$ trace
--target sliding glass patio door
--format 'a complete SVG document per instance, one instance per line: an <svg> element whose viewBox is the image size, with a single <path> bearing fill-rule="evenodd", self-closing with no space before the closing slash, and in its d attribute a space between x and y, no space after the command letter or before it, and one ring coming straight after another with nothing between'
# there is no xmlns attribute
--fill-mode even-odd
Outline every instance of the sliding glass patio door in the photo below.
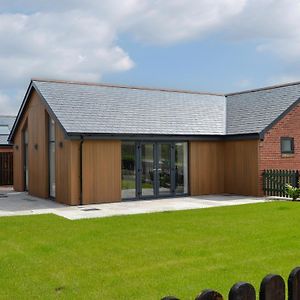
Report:
<svg viewBox="0 0 300 300"><path fill-rule="evenodd" d="M173 142L122 142L122 199L140 199L157 198L188 194L188 169L187 146L186 142L179 143Z"/></svg>

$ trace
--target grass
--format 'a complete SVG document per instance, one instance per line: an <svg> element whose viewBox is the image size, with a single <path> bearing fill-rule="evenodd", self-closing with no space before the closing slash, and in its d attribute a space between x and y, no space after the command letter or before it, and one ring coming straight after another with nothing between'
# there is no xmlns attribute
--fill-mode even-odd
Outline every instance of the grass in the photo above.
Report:
<svg viewBox="0 0 300 300"><path fill-rule="evenodd" d="M181 299L192 299L204 288L216 289L226 295L232 284L240 280L249 281L257 288L263 276L270 272L278 273L286 278L291 269L300 264L300 203L286 202L268 203L185 211L116 217L75 221L71 221L52 215L31 216L0 218L0 299L7 299L144 299L158 299L167 294L177 295Z"/></svg>

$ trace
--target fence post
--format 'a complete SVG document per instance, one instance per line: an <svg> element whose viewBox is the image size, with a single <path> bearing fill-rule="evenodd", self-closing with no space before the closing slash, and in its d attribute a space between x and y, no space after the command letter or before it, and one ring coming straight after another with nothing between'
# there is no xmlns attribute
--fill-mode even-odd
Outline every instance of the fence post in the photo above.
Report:
<svg viewBox="0 0 300 300"><path fill-rule="evenodd" d="M300 300L300 267L295 267L291 272L288 279L288 300Z"/></svg>
<svg viewBox="0 0 300 300"><path fill-rule="evenodd" d="M262 300L285 300L285 285L284 281L282 277L278 275L268 274L262 281L260 287L259 299Z"/></svg>
<svg viewBox="0 0 300 300"><path fill-rule="evenodd" d="M201 292L201 294L196 297L195 300L223 300L223 296L217 292L212 290L205 290Z"/></svg>
<svg viewBox="0 0 300 300"><path fill-rule="evenodd" d="M295 176L295 182L296 180L295 184L295 187L299 187L299 172L297 169Z"/></svg>
<svg viewBox="0 0 300 300"><path fill-rule="evenodd" d="M228 298L230 300L254 300L256 299L256 295L254 287L250 284L245 282L239 282L232 286L232 287L230 290Z"/></svg>

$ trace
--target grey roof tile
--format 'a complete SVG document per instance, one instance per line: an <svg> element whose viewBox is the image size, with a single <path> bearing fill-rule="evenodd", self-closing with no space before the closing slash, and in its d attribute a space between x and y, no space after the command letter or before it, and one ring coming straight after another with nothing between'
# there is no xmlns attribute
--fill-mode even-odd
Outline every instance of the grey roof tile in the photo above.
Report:
<svg viewBox="0 0 300 300"><path fill-rule="evenodd" d="M174 135L223 135L225 131L225 97L218 95L154 90L135 88L123 88L110 86L90 85L41 81L34 81L34 83L62 125L68 133L93 133L116 134L151 134Z"/></svg>
<svg viewBox="0 0 300 300"><path fill-rule="evenodd" d="M225 95L173 91L137 88L133 88L102 85L85 84L70 82L62 82L37 80L33 82L65 129L67 133L77 133L128 134L150 134L173 135L226 135L260 133L300 98L300 83L296 83Z"/></svg>
<svg viewBox="0 0 300 300"><path fill-rule="evenodd" d="M0 115L0 126L3 125L7 125L10 131L12 129L14 122L16 118L17 117L11 116L6 116ZM9 144L7 140L9 135L4 134L0 134L0 145L7 145Z"/></svg>
<svg viewBox="0 0 300 300"><path fill-rule="evenodd" d="M227 100L227 123L226 134L239 134L260 133L300 98L300 83L274 87L252 91L239 93L226 96Z"/></svg>

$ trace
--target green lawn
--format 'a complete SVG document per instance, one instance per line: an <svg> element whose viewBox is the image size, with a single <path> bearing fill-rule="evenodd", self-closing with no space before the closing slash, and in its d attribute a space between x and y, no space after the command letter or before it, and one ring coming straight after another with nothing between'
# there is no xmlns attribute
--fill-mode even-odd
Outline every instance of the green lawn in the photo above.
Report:
<svg viewBox="0 0 300 300"><path fill-rule="evenodd" d="M253 282L257 288L263 276L270 272L280 273L286 278L293 266L300 265L300 203L284 202L268 203L187 211L150 214L75 221L71 221L52 215L0 218L0 299L51 299L55 298L66 299L157 299L168 294L174 294L183 299L193 299L199 291L205 288L214 288L226 294L233 283L240 280Z"/></svg>

